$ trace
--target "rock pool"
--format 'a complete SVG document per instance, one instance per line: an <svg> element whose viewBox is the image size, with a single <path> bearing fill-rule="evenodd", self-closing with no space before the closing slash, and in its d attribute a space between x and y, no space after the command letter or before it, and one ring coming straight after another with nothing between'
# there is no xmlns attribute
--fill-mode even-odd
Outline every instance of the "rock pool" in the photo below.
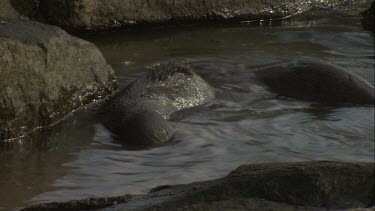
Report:
<svg viewBox="0 0 375 211"><path fill-rule="evenodd" d="M255 69L296 59L318 59L345 68L374 84L374 36L363 30L358 18L329 17L314 21L275 23L258 22L233 26L220 25L202 26L170 27L82 36L97 45L115 71L121 88L143 73L146 67L173 59L188 62L215 89L216 99L209 104L174 114L172 120L177 132L178 143L174 145L138 151L125 150L119 145L113 144L109 132L96 122L89 109L80 109L53 127L32 134L29 141L18 144L6 144L0 146L0 190L7 190L0 192L0 210L8 210L37 203L105 196L115 196L127 193L141 194L158 185L184 183L214 179L226 175L241 164L318 160L351 161L365 161L374 162L374 108L370 106L358 107L328 107L281 97L269 92L266 88L252 83L249 79Z"/></svg>

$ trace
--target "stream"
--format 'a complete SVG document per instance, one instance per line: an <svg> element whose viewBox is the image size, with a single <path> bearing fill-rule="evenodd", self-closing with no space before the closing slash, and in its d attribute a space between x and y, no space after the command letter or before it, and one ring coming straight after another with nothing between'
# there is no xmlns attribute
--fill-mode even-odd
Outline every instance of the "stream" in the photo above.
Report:
<svg viewBox="0 0 375 211"><path fill-rule="evenodd" d="M114 143L109 132L96 121L90 109L79 109L52 127L33 133L28 141L0 148L0 210L11 210L43 202L62 201L91 197L114 196L125 194L144 194L155 186L209 180L224 176L242 164L313 160L362 161L374 162L374 107L326 107L282 97L270 92L264 87L251 83L249 78L253 70L270 65L300 59L321 60L344 68L373 83L374 79L374 36L363 30L358 18L329 17L314 21L276 24L259 22L251 24L183 26L133 30L82 36L96 44L115 71L121 89L146 71L146 67L173 60L186 62L214 88L217 98L205 105L175 113L171 120L177 131L178 142L173 145L137 151L126 150L120 145Z"/></svg>

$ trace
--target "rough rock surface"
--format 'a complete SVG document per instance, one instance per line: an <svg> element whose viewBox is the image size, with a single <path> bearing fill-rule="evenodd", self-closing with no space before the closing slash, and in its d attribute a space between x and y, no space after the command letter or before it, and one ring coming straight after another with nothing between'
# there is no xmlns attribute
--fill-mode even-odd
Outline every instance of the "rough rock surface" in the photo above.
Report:
<svg viewBox="0 0 375 211"><path fill-rule="evenodd" d="M227 210L316 210L337 209L341 210L353 208L374 206L374 163L351 163L320 161L314 162L283 163L245 165L241 166L225 177L215 180L184 185L162 186L152 189L147 195L133 196L126 195L121 198L105 198L59 203L52 203L28 208L24 210L56 210L66 208L76 211L89 205L91 209L104 207L112 203L114 205L103 210L215 210L220 207ZM100 203L95 207L95 201L101 202L106 201L111 203Z"/></svg>
<svg viewBox="0 0 375 211"><path fill-rule="evenodd" d="M256 20L280 18L301 13L314 8L318 8L331 9L336 12L347 14L358 14L370 7L372 0L329 0L325 1L317 0L275 0L271 1L257 0L243 0L239 1L227 0L98 0L94 1L90 0L38 0L29 0L25 1L7 0L13 2L13 7L26 16L31 16L35 19L67 29L80 30L87 30L108 29L145 24L159 24L184 22L221 21L234 20ZM30 4L34 1L34 5L25 6L26 3ZM35 15L32 11L38 11ZM27 8L38 8L33 10Z"/></svg>
<svg viewBox="0 0 375 211"><path fill-rule="evenodd" d="M106 62L100 51L93 44L69 35L59 28L42 24L35 22L0 18L0 135L1 139L7 139L24 135L36 127L48 125L60 119L76 108L108 94L112 92L117 86L113 70Z"/></svg>

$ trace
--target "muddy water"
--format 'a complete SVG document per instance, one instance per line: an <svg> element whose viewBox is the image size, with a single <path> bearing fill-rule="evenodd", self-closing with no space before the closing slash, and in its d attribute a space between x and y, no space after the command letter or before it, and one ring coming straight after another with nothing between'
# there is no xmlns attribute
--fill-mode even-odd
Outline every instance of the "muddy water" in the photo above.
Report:
<svg viewBox="0 0 375 211"><path fill-rule="evenodd" d="M374 161L374 107L324 107L274 95L264 87L249 82L252 72L260 67L296 59L318 59L341 66L374 83L374 37L361 29L359 20L354 18L326 18L319 21L272 25L268 24L228 26L202 26L130 31L114 33L108 33L84 37L97 44L116 72L121 88L133 80L149 66L174 59L187 62L215 88L216 99L207 105L173 114L172 121L177 130L178 143L171 146L139 151L128 151L113 143L109 132L97 123L88 109L76 112L52 128L33 134L31 138L33 142L28 144L2 145L0 156L0 210L7 210L22 206L43 202L60 201L98 196L113 196L127 193L138 194L145 193L152 187L165 184L186 183L217 178L223 176L241 164L289 161L319 160L360 161Z"/></svg>

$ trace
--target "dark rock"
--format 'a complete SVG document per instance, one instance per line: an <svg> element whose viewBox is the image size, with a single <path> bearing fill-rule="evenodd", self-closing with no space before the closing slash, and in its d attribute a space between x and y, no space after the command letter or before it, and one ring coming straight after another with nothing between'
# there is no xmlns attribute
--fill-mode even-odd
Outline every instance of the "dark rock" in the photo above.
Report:
<svg viewBox="0 0 375 211"><path fill-rule="evenodd" d="M14 9L20 14L24 17L31 19L36 17L38 14L38 12L39 0L5 0L5 1L9 1ZM0 1L4 1L4 0L0 0Z"/></svg>
<svg viewBox="0 0 375 211"><path fill-rule="evenodd" d="M299 100L306 100L324 104L339 105L345 104L358 105L371 105L375 103L374 86L368 82L349 72L339 67L321 62L303 61L299 61L270 67L260 70L256 73L257 77L267 85L271 91L283 96L290 97Z"/></svg>
<svg viewBox="0 0 375 211"><path fill-rule="evenodd" d="M143 148L149 146L164 144L170 140L174 133L174 129L167 120L173 112L207 103L214 98L214 93L208 84L190 68L181 64L169 63L171 64L161 64L153 67L145 74L130 84L107 102L103 103L103 107L101 110L101 119L104 125L112 132L116 135L115 139L128 146L139 147Z"/></svg>
<svg viewBox="0 0 375 211"><path fill-rule="evenodd" d="M38 12L39 0L0 0L0 17L16 19L20 19L27 20L31 18L37 18L35 17L39 14Z"/></svg>
<svg viewBox="0 0 375 211"><path fill-rule="evenodd" d="M93 44L69 35L59 28L30 21L13 20L0 17L0 129L1 139L7 139L21 136L26 134L36 127L49 125L62 118L75 109L94 100L99 99L113 91L116 87L117 83L112 69L106 62L100 51Z"/></svg>
<svg viewBox="0 0 375 211"><path fill-rule="evenodd" d="M37 20L42 22L59 26L67 30L83 31L86 30L98 30L109 29L147 24L164 24L206 22L248 21L265 20L273 19L274 20L307 12L305 16L316 17L316 12L311 13L308 11L321 10L328 10L335 14L350 15L358 15L370 7L372 0L330 0L326 1L314 0L292 0L294 1L280 0L267 1L257 0L231 1L227 0L127 0L113 0L109 1L101 0L95 1L83 0L0 0L0 17L17 18ZM369 15L366 20L372 20Z"/></svg>
<svg viewBox="0 0 375 211"><path fill-rule="evenodd" d="M254 198L248 199L234 199L219 201L201 203L189 205L177 209L180 211L219 211L217 210L224 211L234 211L232 210L241 211L259 211L261 210L274 211L321 211L326 210L324 209L315 207L299 206L291 205L284 203L270 201L262 199ZM156 207L148 210L158 210ZM159 210L163 210L162 208Z"/></svg>
<svg viewBox="0 0 375 211"><path fill-rule="evenodd" d="M259 0L245 0L241 1L223 0L148 0L113 0L109 1L101 0L96 1L86 0L40 0L38 6L38 14L34 17L41 21L59 26L65 29L84 30L88 30L109 29L137 25L150 24L182 23L212 21L220 22L225 21L254 20L275 19L294 15L315 8L327 8L340 13L357 15L369 7L371 2L367 0L363 1L357 0L330 0L326 1L314 0L292 0L294 1L280 0L267 1Z"/></svg>
<svg viewBox="0 0 375 211"><path fill-rule="evenodd" d="M130 195L126 195L122 196L115 197L97 198L90 198L82 200L75 200L63 203L51 203L33 207L22 209L24 210L33 211L54 210L68 210L72 211L79 210L88 210L102 208L118 204L119 203L123 203L129 200L132 196Z"/></svg>
<svg viewBox="0 0 375 211"><path fill-rule="evenodd" d="M215 210L222 207L226 210L324 210L374 207L374 163L351 163L320 161L313 162L283 163L246 165L241 166L225 177L215 180L184 185L166 186L154 190L146 195L129 197L125 202L102 210ZM64 208L65 204L70 206L71 202L57 204L55 203L32 207L34 211L47 206L51 210L56 210Z"/></svg>
<svg viewBox="0 0 375 211"><path fill-rule="evenodd" d="M370 8L362 13L363 18L362 21L363 25L365 29L373 32L375 31L374 26L374 22L375 16L374 18L375 8L375 2L373 2Z"/></svg>
<svg viewBox="0 0 375 211"><path fill-rule="evenodd" d="M236 189L236 191L246 195L253 195L270 200L283 202L296 205L323 207L334 209L338 209L354 207L361 205L366 207L374 204L374 163L345 163L335 162L320 161L316 162L287 163L281 164L247 165L241 166L226 177L230 183L230 189ZM241 189L239 185L244 185L251 180L252 188L248 186Z"/></svg>

